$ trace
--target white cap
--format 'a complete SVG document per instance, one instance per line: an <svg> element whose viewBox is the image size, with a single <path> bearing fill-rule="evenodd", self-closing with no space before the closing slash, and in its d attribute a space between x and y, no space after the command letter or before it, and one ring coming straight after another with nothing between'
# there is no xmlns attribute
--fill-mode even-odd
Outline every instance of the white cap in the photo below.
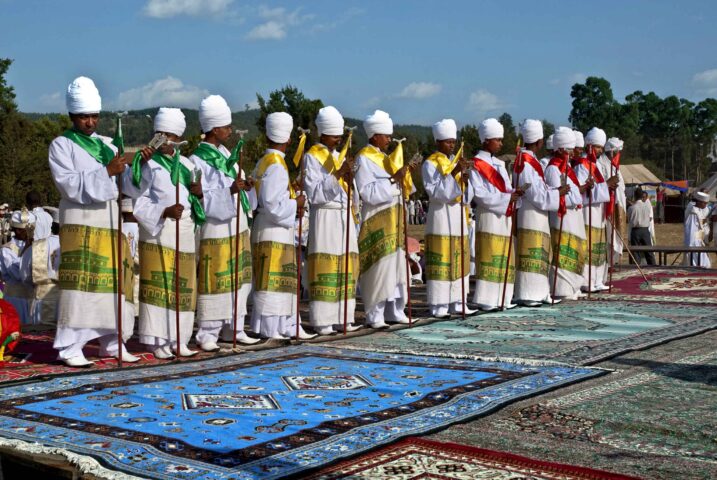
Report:
<svg viewBox="0 0 717 480"><path fill-rule="evenodd" d="M541 120L527 119L520 125L520 130L523 140L525 144L530 144L534 143L543 138L543 126Z"/></svg>
<svg viewBox="0 0 717 480"><path fill-rule="evenodd" d="M575 136L573 131L571 128L562 126L557 128L554 134L553 139L553 148L556 150L561 149L571 149L575 148Z"/></svg>
<svg viewBox="0 0 717 480"><path fill-rule="evenodd" d="M154 119L154 132L160 132L171 133L181 137L186 129L186 121L183 112L178 108L174 108L160 107Z"/></svg>
<svg viewBox="0 0 717 480"><path fill-rule="evenodd" d="M610 137L612 138L608 139L605 145L605 150L608 151L620 151L622 150L624 145L624 141L616 137Z"/></svg>
<svg viewBox="0 0 717 480"><path fill-rule="evenodd" d="M279 144L283 144L289 141L293 127L293 119L287 112L275 112L268 115L266 119L266 136L273 142Z"/></svg>
<svg viewBox="0 0 717 480"><path fill-rule="evenodd" d="M553 150L554 148L553 144L554 134L552 134L547 138L545 148L548 150Z"/></svg>
<svg viewBox="0 0 717 480"><path fill-rule="evenodd" d="M709 194L708 194L704 192L698 191L694 193L693 194L693 199L697 201L708 202L709 202Z"/></svg>
<svg viewBox="0 0 717 480"><path fill-rule="evenodd" d="M451 139L457 139L457 127L455 121L452 119L442 119L442 120L432 125L432 132L433 136L436 141Z"/></svg>
<svg viewBox="0 0 717 480"><path fill-rule="evenodd" d="M101 112L101 98L98 90L93 81L89 78L81 76L71 82L68 86L66 94L66 105L69 113L78 114L92 114Z"/></svg>
<svg viewBox="0 0 717 480"><path fill-rule="evenodd" d="M34 214L30 212L24 206L22 210L14 211L11 216L10 223L13 228L23 229L36 222L36 218Z"/></svg>
<svg viewBox="0 0 717 480"><path fill-rule="evenodd" d="M585 146L585 140L583 135L582 132L581 132L577 130L573 130L575 137L575 147L582 148L586 147Z"/></svg>
<svg viewBox="0 0 717 480"><path fill-rule="evenodd" d="M199 107L199 119L201 127L203 133L210 132L213 128L230 125L232 121L230 108L224 99L218 95L210 95L202 100Z"/></svg>
<svg viewBox="0 0 717 480"><path fill-rule="evenodd" d="M593 128L589 130L585 136L585 143L591 145L595 145L604 147L607 139L605 131L597 127L593 127Z"/></svg>
<svg viewBox="0 0 717 480"><path fill-rule="evenodd" d="M340 112L334 106L328 106L320 109L315 120L319 136L320 135L327 135L334 136L343 135L344 129L344 120Z"/></svg>
<svg viewBox="0 0 717 480"><path fill-rule="evenodd" d="M389 135L393 134L393 122L388 113L377 109L373 114L367 116L363 122L363 126L367 136L370 140L375 134L382 134Z"/></svg>
<svg viewBox="0 0 717 480"><path fill-rule="evenodd" d="M490 118L481 122L479 126L479 135L481 142L491 139L497 138L502 139L504 136L504 127L499 121L494 118Z"/></svg>

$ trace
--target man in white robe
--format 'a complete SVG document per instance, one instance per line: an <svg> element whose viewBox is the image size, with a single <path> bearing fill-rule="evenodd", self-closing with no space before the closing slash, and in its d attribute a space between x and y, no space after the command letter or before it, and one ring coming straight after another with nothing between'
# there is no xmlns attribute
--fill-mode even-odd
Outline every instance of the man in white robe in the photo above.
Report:
<svg viewBox="0 0 717 480"><path fill-rule="evenodd" d="M193 333L196 287L195 225L203 223L204 213L201 201L202 192L201 183L192 183L195 165L177 151L186 126L184 114L177 108L160 108L154 119L154 132L166 135L168 142L152 153L139 172L141 179L148 181L148 187L137 200L134 209L134 216L139 224L140 285L139 296L139 336L140 342L151 347L156 358L167 359L173 356L172 350L182 356L190 356L197 353L186 347ZM176 313L179 307L179 348L177 348L177 336ZM176 242L177 222L179 222L179 246ZM179 271L175 269L176 255L179 255ZM179 299L176 294L177 280L179 285ZM178 184L179 202L175 199ZM140 183L140 178L134 177L135 183Z"/></svg>
<svg viewBox="0 0 717 480"><path fill-rule="evenodd" d="M474 164L470 174L470 181L477 205L475 212L477 220L476 231L476 284L473 300L481 310L488 311L497 310L502 305L506 308L512 308L518 305L512 303L515 275L514 248L509 248L513 233L512 229L513 209L521 207L522 190L513 187L503 161L494 156L501 150L504 131L502 124L492 117L480 123L479 136L482 143L481 149L474 158ZM506 268L508 273L506 282Z"/></svg>
<svg viewBox="0 0 717 480"><path fill-rule="evenodd" d="M610 137L605 144L605 155L601 155L599 159L601 170L609 176L618 176L618 182L617 187L611 191L611 200L606 206L606 232L608 243L608 264L612 258L613 265L608 265L611 269L614 265L620 263L623 250L623 245L622 238L626 238L626 229L627 203L625 182L619 168L620 164L620 156L624 146L624 142L620 139L616 137ZM609 271L606 271L606 277L603 281L608 282ZM613 223L617 228L613 235ZM612 256L610 252L610 245L612 248Z"/></svg>
<svg viewBox="0 0 717 480"><path fill-rule="evenodd" d="M581 293L586 247L585 227L582 211L582 192L587 190L587 186L581 186L576 174L570 164L570 159L576 144L577 136L569 127L559 127L554 135L554 155L545 170L545 181L552 189L566 185L570 187L568 194L562 197L558 211L549 213L550 219L552 246L552 255L549 279L552 298L576 300L585 295ZM555 285L554 293L551 291Z"/></svg>
<svg viewBox="0 0 717 480"><path fill-rule="evenodd" d="M607 277L608 257L608 250L605 215L605 204L610 201L610 190L617 187L619 180L618 176L608 176L609 172L603 171L603 162L597 159L603 155L604 146L607 140L605 132L595 126L585 135L585 142L587 146L587 156L576 159L575 170L580 183L590 185L583 197L583 213L588 243L587 263L584 267L584 282L583 289L592 293L603 291L609 289L604 283Z"/></svg>
<svg viewBox="0 0 717 480"><path fill-rule="evenodd" d="M289 172L285 160L285 154L290 142L293 125L293 118L285 112L274 112L266 117L266 133L268 148L257 164L254 173L258 207L252 230L252 250L254 274L254 306L251 319L252 330L263 338L282 339L296 337L298 320L298 335L301 340L315 337L302 329L297 309L297 252L295 244L295 219L302 216L306 199L304 195L296 195L290 182Z"/></svg>
<svg viewBox="0 0 717 480"><path fill-rule="evenodd" d="M364 120L363 127L370 142L356 156L356 185L362 201L362 221L359 236L360 268L360 290L366 313L366 324L372 328L385 328L387 323L409 323L404 310L407 300L407 288L408 282L403 245L403 213L401 184L408 169L404 167L391 175L388 156L384 153L390 143L393 130L393 123L388 113L377 110Z"/></svg>
<svg viewBox="0 0 717 480"><path fill-rule="evenodd" d="M709 194L702 192L694 192L691 203L690 201L685 209L684 232L684 246L705 246L710 233L709 220L709 210L708 206L709 198ZM696 266L704 268L711 268L711 262L708 253L689 253L684 256L683 264L689 266Z"/></svg>
<svg viewBox="0 0 717 480"><path fill-rule="evenodd" d="M34 226L34 232L33 236L34 240L39 240L48 238L51 234L51 229L53 221L51 215L45 211L41 205L42 203L41 196L38 192L33 190L27 193L25 198L27 209L35 216L36 220Z"/></svg>
<svg viewBox="0 0 717 480"><path fill-rule="evenodd" d="M195 340L204 351L219 351L218 340L233 342L234 332L234 318L236 314L236 341L245 344L257 343L258 339L251 338L244 331L248 297L251 291L252 273L249 224L248 215L257 205L251 182L247 182L245 173L240 171L238 151L230 152L224 145L232 134L231 111L225 100L220 95L211 95L202 100L199 109L200 124L205 137L189 159L201 172L206 220L200 231L197 319L199 327ZM239 260L237 285L234 284L236 238L239 234ZM237 195L241 211L237 214ZM239 223L237 233L237 215Z"/></svg>
<svg viewBox="0 0 717 480"><path fill-rule="evenodd" d="M23 210L12 212L9 223L14 236L0 248L0 277L4 283L4 299L11 303L17 311L21 324L34 324L31 312L31 305L33 294L31 283L27 281L27 276L21 273L21 261L23 254L32 243L33 228L37 218L25 208Z"/></svg>
<svg viewBox="0 0 717 480"><path fill-rule="evenodd" d="M353 185L352 164L347 158L339 165L339 155L336 149L344 132L344 121L339 111L331 106L321 108L315 121L320 136L319 141L304 156L305 179L304 183L308 202L311 206L311 213L308 230L308 270L307 281L310 301L309 305L310 325L321 336L343 331L346 264L346 241L347 229L349 243L348 294L346 298L347 332L359 328L353 325L355 306L356 282L359 269L357 240L354 215L347 216L348 199L347 192L351 184L351 210L358 206L358 196Z"/></svg>
<svg viewBox="0 0 717 480"><path fill-rule="evenodd" d="M454 314L462 314L469 290L470 262L471 252L468 241L469 233L464 205L462 178L466 178L468 162L461 159L456 160L453 154L457 138L457 126L453 119L444 119L432 125L432 132L438 150L428 157L422 167L422 178L429 201L425 234L426 256L427 299L432 317L444 318ZM472 198L472 191L469 184L464 197ZM465 311L467 315L476 312L466 306ZM461 227L464 234L461 238Z"/></svg>
<svg viewBox="0 0 717 480"><path fill-rule="evenodd" d="M117 155L115 147L106 143L95 132L101 108L101 97L91 78L79 77L69 85L66 98L73 127L51 142L49 150L49 164L53 178L61 196L60 207L60 241L62 250L59 274L60 296L58 308L58 324L54 344L59 353L59 358L69 366L84 367L92 365L84 356L82 349L87 342L97 338L100 343L100 355L119 357L121 351L123 361L134 362L140 359L129 354L117 339L117 256L116 251L119 210L117 177L122 183L123 193L137 197L142 190L131 183L131 171L125 167L133 162L131 157ZM125 342L133 332L134 320L131 310L124 308L121 327ZM123 260L124 279L129 273L129 262ZM127 259L129 249L125 240L123 258Z"/></svg>
<svg viewBox="0 0 717 480"><path fill-rule="evenodd" d="M551 257L551 234L548 212L556 212L559 207L561 195L567 194L570 187L566 185L555 188L548 185L545 180L543 168L536 157L543 145L543 128L540 120L526 119L521 125L521 132L525 145L515 162L513 175L517 177L515 184L519 186L529 185L522 198L522 207L517 211L516 268L516 277L513 298L519 305L534 307L553 302L550 295L549 268Z"/></svg>
<svg viewBox="0 0 717 480"><path fill-rule="evenodd" d="M554 134L551 134L545 142L546 156L540 159L540 163L544 171L547 168L548 164L554 155L554 150L553 142Z"/></svg>

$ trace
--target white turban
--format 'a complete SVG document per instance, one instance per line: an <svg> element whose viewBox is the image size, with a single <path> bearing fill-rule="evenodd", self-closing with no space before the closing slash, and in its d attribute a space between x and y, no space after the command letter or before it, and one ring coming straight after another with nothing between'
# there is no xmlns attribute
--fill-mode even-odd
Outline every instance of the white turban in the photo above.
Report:
<svg viewBox="0 0 717 480"><path fill-rule="evenodd" d="M577 130L573 130L575 137L575 147L584 148L585 146L585 140L583 135L582 132L581 132Z"/></svg>
<svg viewBox="0 0 717 480"><path fill-rule="evenodd" d="M479 135L481 142L491 139L498 138L502 139L504 135L504 127L499 121L494 118L490 118L481 122L479 126Z"/></svg>
<svg viewBox="0 0 717 480"><path fill-rule="evenodd" d="M543 138L543 126L541 121L532 119L527 119L520 125L520 131L522 135L525 144L530 144L534 143Z"/></svg>
<svg viewBox="0 0 717 480"><path fill-rule="evenodd" d="M698 191L693 194L693 199L697 201L708 202L710 198L709 194L705 193L705 192Z"/></svg>
<svg viewBox="0 0 717 480"><path fill-rule="evenodd" d="M555 131L553 138L553 148L556 150L563 148L564 149L571 149L575 148L576 139L573 130L570 128L561 126Z"/></svg>
<svg viewBox="0 0 717 480"><path fill-rule="evenodd" d="M554 148L553 144L554 134L552 134L547 138L546 145L546 149L549 150L553 150Z"/></svg>
<svg viewBox="0 0 717 480"><path fill-rule="evenodd" d="M608 139L605 145L605 150L608 151L620 151L622 150L625 142L616 137L610 137L612 138Z"/></svg>
<svg viewBox="0 0 717 480"><path fill-rule="evenodd" d="M205 133L210 131L214 128L230 125L232 121L231 115L231 111L225 100L220 95L210 95L202 100L199 107L199 119L202 131Z"/></svg>
<svg viewBox="0 0 717 480"><path fill-rule="evenodd" d="M338 110L332 106L328 106L320 109L315 121L319 135L327 135L334 136L343 135L344 131L344 119Z"/></svg>
<svg viewBox="0 0 717 480"><path fill-rule="evenodd" d="M177 108L172 108L160 107L154 119L154 132L160 132L171 133L181 137L185 131L186 125L185 117L182 111Z"/></svg>
<svg viewBox="0 0 717 480"><path fill-rule="evenodd" d="M13 228L23 229L36 222L36 218L34 214L30 212L25 208L22 210L14 211L11 216L10 223Z"/></svg>
<svg viewBox="0 0 717 480"><path fill-rule="evenodd" d="M457 139L457 127L455 121L452 119L442 119L442 120L433 124L432 129L433 138L437 141L451 139Z"/></svg>
<svg viewBox="0 0 717 480"><path fill-rule="evenodd" d="M287 112L275 112L268 115L266 119L266 136L273 142L279 144L283 144L289 141L293 127L293 119Z"/></svg>
<svg viewBox="0 0 717 480"><path fill-rule="evenodd" d="M604 147L607 139L606 134L603 130L597 127L594 127L588 131L585 137L585 143L591 145L596 145Z"/></svg>
<svg viewBox="0 0 717 480"><path fill-rule="evenodd" d="M363 126L368 138L371 139L376 134L382 134L389 135L393 134L393 122L388 113L377 109L373 114L366 117L363 123Z"/></svg>
<svg viewBox="0 0 717 480"><path fill-rule="evenodd" d="M98 90L93 81L89 77L79 76L69 84L66 94L66 105L69 113L78 114L86 114L99 113L101 110L101 98Z"/></svg>

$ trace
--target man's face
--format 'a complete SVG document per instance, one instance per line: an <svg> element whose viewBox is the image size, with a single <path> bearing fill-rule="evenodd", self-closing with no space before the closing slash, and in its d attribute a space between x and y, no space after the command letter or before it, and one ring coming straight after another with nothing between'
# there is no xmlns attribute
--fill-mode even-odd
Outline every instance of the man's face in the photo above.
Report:
<svg viewBox="0 0 717 480"><path fill-rule="evenodd" d="M12 229L14 233L16 239L24 241L26 241L28 237L27 232L27 230L23 228L17 228L13 227Z"/></svg>
<svg viewBox="0 0 717 480"><path fill-rule="evenodd" d="M81 114L74 114L70 113L70 118L72 122L75 129L86 135L92 135L96 130L99 119L99 113Z"/></svg>
<svg viewBox="0 0 717 480"><path fill-rule="evenodd" d="M573 155L575 158L579 158L582 154L584 150L584 148L582 147L575 147L573 150Z"/></svg>
<svg viewBox="0 0 717 480"><path fill-rule="evenodd" d="M385 152L391 140L390 135L384 134L374 134L371 138L371 143L376 147Z"/></svg>
<svg viewBox="0 0 717 480"><path fill-rule="evenodd" d="M340 135L328 135L322 134L320 138L320 142L324 145L330 150L334 150L337 146L341 140L342 136Z"/></svg>
<svg viewBox="0 0 717 480"><path fill-rule="evenodd" d="M440 140L436 142L439 153L440 152L449 157L453 152L455 148L456 143L456 139L443 139L445 140Z"/></svg>
<svg viewBox="0 0 717 480"><path fill-rule="evenodd" d="M707 204L707 202L703 201L695 201L695 205L699 208L702 209L706 208Z"/></svg>
<svg viewBox="0 0 717 480"><path fill-rule="evenodd" d="M595 157L598 157L603 154L604 148L605 147L597 145L592 145L592 149L595 155Z"/></svg>
<svg viewBox="0 0 717 480"><path fill-rule="evenodd" d="M175 154L175 149L174 145L172 145L165 143L158 149L162 154L172 156ZM168 141L178 143L181 141L181 137L180 137L175 134L166 132L155 132L158 133L162 133L166 136Z"/></svg>
<svg viewBox="0 0 717 480"><path fill-rule="evenodd" d="M487 151L493 155L495 155L502 149L503 143L503 138L492 138L487 140L483 142L483 149Z"/></svg>
<svg viewBox="0 0 717 480"><path fill-rule="evenodd" d="M643 202L647 202L649 197L648 198L648 194L645 192L644 191L641 197L641 198Z"/></svg>
<svg viewBox="0 0 717 480"><path fill-rule="evenodd" d="M213 127L212 132L219 143L223 144L229 139L232 134L232 128L231 124L219 127Z"/></svg>

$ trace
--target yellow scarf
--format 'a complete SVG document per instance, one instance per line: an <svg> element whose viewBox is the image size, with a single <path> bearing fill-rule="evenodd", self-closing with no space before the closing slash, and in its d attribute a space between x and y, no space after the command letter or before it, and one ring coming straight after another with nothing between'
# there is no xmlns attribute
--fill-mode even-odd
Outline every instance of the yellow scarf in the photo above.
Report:
<svg viewBox="0 0 717 480"><path fill-rule="evenodd" d="M342 154L338 158L334 157L327 147L321 144L316 144L311 147L307 153L315 158L329 174L336 176L335 173L340 169L345 157L345 151L342 150ZM343 177L337 177L337 180L342 189L348 194L349 194L348 184ZM351 205L351 211L355 223L358 224L357 207L355 201Z"/></svg>
<svg viewBox="0 0 717 480"><path fill-rule="evenodd" d="M287 173L287 178L289 173L289 172L283 156L276 152L271 152L264 155L259 162L256 168L256 177L255 188L258 197L259 195L262 181L261 180L267 170L271 165L280 164ZM287 186L290 194L290 198L294 199L297 197L289 179Z"/></svg>
<svg viewBox="0 0 717 480"><path fill-rule="evenodd" d="M399 170L403 167L404 162L403 155L403 148L401 142L390 156L385 154L375 147L369 144L360 151L359 154L366 157L390 175L394 175ZM402 185L402 192L405 199L408 199L413 190L413 179L409 170L404 177Z"/></svg>

